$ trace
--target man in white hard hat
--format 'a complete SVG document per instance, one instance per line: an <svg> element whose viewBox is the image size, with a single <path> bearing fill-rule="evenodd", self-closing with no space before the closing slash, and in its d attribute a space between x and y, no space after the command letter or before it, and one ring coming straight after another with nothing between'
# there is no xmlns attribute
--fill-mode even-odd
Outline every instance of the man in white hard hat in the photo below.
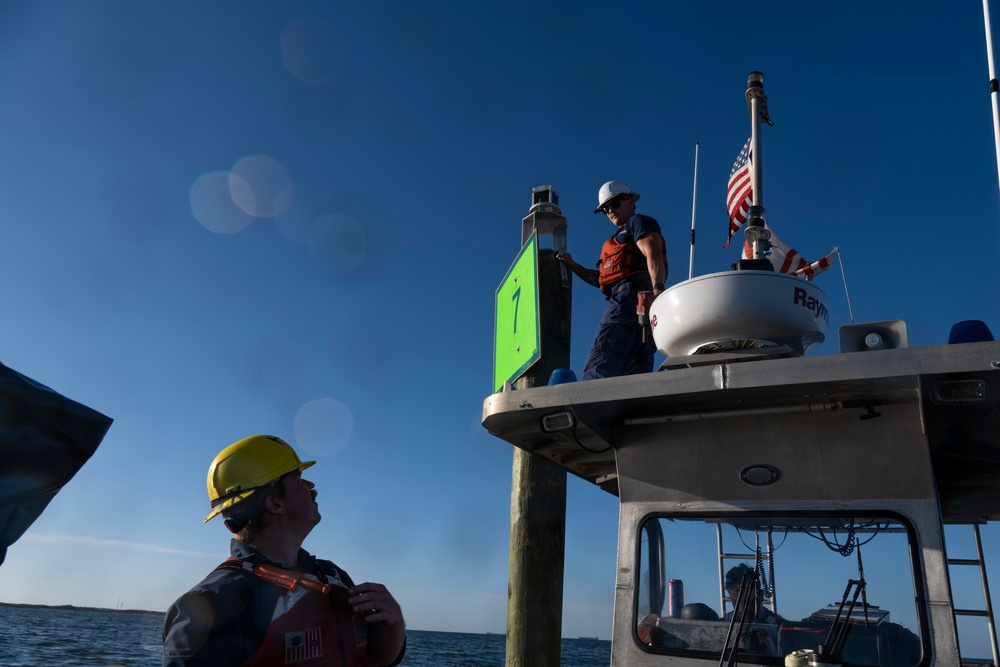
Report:
<svg viewBox="0 0 1000 667"><path fill-rule="evenodd" d="M668 273L665 243L658 223L653 217L635 213L635 203L641 196L622 181L609 181L600 188L596 213L605 213L617 229L605 243L596 269L588 269L575 262L569 253L561 253L556 256L585 282L601 289L608 302L582 375L583 380L652 372L655 345L649 335L643 342L643 326L639 323L636 311L639 291L652 291L654 298L663 292Z"/></svg>
<svg viewBox="0 0 1000 667"><path fill-rule="evenodd" d="M289 445L275 436L256 435L236 442L218 454L208 470L208 489L212 510L205 522L221 514L235 538L231 542L231 556L167 610L164 626L164 667L269 667L275 665L362 667L399 665L405 653L405 626L400 606L383 584L367 583L355 585L347 573L329 561L319 560L301 548L302 542L320 520L314 484L301 476L315 461L303 462Z"/></svg>

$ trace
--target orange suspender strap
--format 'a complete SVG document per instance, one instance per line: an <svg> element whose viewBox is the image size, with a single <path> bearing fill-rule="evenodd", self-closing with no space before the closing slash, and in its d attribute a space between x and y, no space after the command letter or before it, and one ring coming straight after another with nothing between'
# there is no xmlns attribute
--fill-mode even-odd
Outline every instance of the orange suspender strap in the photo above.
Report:
<svg viewBox="0 0 1000 667"><path fill-rule="evenodd" d="M253 574L263 580L289 590L293 590L300 585L327 595L333 587L329 584L307 578L304 574L295 573L276 567L263 564L255 565L247 561L235 558L231 558L218 567L229 569L238 569Z"/></svg>

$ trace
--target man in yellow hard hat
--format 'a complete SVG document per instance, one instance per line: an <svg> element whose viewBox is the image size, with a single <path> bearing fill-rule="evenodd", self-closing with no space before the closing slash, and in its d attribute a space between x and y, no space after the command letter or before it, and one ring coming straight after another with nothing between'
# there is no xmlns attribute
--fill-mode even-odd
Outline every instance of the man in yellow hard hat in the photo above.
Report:
<svg viewBox="0 0 1000 667"><path fill-rule="evenodd" d="M212 509L205 522L221 514L233 535L231 557L175 602L165 615L163 667L264 667L274 665L363 667L399 665L405 653L405 625L400 606L383 584L369 583L355 585L347 573L331 562L317 559L300 547L303 541L320 520L314 484L301 476L315 461L302 462L290 445L275 436L257 435L235 442L218 454L210 466L207 483Z"/></svg>

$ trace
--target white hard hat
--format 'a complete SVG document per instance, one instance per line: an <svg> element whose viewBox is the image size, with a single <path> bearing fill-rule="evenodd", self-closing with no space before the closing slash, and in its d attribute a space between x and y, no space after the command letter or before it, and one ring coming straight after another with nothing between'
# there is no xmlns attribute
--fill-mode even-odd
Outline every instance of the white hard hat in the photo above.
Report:
<svg viewBox="0 0 1000 667"><path fill-rule="evenodd" d="M597 208L594 210L594 214L602 212L603 207L611 200L619 197L623 195L630 195L632 203L636 201L640 198L639 193L632 191L630 187L622 181L609 181L602 185L599 191L598 198L599 203Z"/></svg>

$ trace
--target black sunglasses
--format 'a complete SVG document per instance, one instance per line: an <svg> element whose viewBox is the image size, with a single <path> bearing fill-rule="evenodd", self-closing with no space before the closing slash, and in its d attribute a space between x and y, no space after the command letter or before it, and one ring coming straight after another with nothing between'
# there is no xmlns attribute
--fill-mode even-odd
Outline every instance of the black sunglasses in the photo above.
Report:
<svg viewBox="0 0 1000 667"><path fill-rule="evenodd" d="M604 211L607 212L616 210L620 207L622 203L630 199L627 197L615 199L607 203L604 207Z"/></svg>

